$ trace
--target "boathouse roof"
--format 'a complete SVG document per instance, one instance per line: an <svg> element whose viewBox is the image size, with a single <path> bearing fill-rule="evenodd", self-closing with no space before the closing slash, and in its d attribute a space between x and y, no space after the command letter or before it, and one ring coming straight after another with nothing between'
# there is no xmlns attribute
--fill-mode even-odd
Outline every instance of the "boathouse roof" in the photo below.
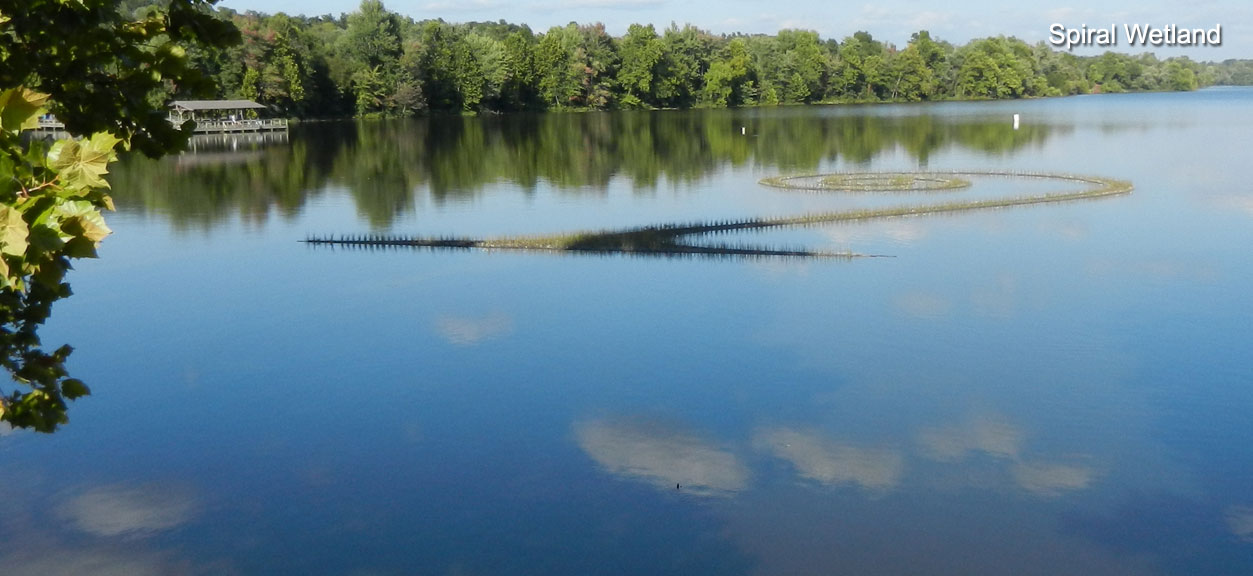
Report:
<svg viewBox="0 0 1253 576"><path fill-rule="evenodd" d="M181 100L171 102L171 106L176 110L191 111L220 110L266 109L265 106L251 100Z"/></svg>

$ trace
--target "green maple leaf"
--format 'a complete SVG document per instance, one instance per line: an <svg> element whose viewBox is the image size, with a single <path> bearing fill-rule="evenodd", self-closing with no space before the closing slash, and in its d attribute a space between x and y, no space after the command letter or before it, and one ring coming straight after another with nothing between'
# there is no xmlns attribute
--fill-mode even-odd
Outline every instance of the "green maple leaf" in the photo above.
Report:
<svg viewBox="0 0 1253 576"><path fill-rule="evenodd" d="M53 145L47 154L48 166L59 175L61 185L68 190L77 190L85 188L110 188L108 183L102 176L108 173L107 165L117 157L113 149L121 140L107 133L97 133L87 140L78 141L70 140L61 140Z"/></svg>
<svg viewBox="0 0 1253 576"><path fill-rule="evenodd" d="M27 224L23 219L21 211L5 205L0 205L0 254L7 254L22 257L27 251L29 230Z"/></svg>
<svg viewBox="0 0 1253 576"><path fill-rule="evenodd" d="M93 242L100 242L112 232L105 222L99 210L89 201L76 201L66 202L56 208L57 218L60 222L62 232L71 236L85 238Z"/></svg>
<svg viewBox="0 0 1253 576"><path fill-rule="evenodd" d="M0 93L0 129L15 133L19 131L38 128L38 119L39 113L48 100L48 95L40 93L24 88L13 88Z"/></svg>

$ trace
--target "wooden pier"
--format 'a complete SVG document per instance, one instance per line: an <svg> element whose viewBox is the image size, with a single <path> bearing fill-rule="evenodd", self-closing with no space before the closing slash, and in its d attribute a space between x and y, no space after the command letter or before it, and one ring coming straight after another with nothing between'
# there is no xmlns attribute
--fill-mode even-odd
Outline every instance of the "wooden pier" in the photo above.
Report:
<svg viewBox="0 0 1253 576"><path fill-rule="evenodd" d="M193 131L198 134L214 134L283 131L288 130L288 121L284 119L257 118L258 113L267 110L265 106L250 100L185 100L171 102L170 121L178 126L187 120L193 120L197 123Z"/></svg>
<svg viewBox="0 0 1253 576"><path fill-rule="evenodd" d="M195 133L200 134L234 133L253 132L288 131L288 119L245 119L243 120L196 120Z"/></svg>
<svg viewBox="0 0 1253 576"><path fill-rule="evenodd" d="M169 121L177 127L189 119L195 121L194 134L221 134L283 132L288 131L288 120L284 118L257 118L258 112L267 110L265 106L250 100L197 100L193 101L172 101ZM37 132L59 138L65 131L65 125L51 115L40 116Z"/></svg>
<svg viewBox="0 0 1253 576"><path fill-rule="evenodd" d="M43 115L38 120L38 126L37 130L46 131L64 131L65 127L64 123L60 122L50 115Z"/></svg>

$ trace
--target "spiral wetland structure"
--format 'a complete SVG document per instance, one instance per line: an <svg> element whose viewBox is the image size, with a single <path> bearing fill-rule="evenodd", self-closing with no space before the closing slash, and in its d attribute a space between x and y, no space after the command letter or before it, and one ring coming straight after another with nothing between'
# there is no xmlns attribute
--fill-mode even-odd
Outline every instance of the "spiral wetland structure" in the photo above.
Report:
<svg viewBox="0 0 1253 576"><path fill-rule="evenodd" d="M906 193L957 190L970 187L972 181L955 174L945 174L902 172L848 172L840 173L770 177L759 181L764 185L779 188L821 191L880 193L888 192L902 192Z"/></svg>
<svg viewBox="0 0 1253 576"><path fill-rule="evenodd" d="M685 257L752 257L853 258L879 255L808 250L804 248L780 249L724 244L697 244L685 240L726 233L968 211L1101 198L1131 193L1131 182L1101 177L1050 173L997 171L959 171L955 172L844 172L770 177L759 181L764 186L795 190L842 193L950 193L972 187L972 179L1028 179L1082 185L1081 190L929 203L824 212L815 212L783 217L756 217L739 220L664 224L621 229L479 239L384 235L310 236L303 241L315 245L361 248L401 248L523 250Z"/></svg>

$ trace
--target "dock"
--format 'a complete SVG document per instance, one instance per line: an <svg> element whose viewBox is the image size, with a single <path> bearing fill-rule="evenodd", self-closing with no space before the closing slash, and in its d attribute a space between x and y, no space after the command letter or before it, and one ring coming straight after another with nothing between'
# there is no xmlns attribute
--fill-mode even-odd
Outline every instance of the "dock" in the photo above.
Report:
<svg viewBox="0 0 1253 576"><path fill-rule="evenodd" d="M265 106L251 100L180 100L171 102L171 111L169 119L174 125L180 125L188 119L196 122L194 134L213 134L288 131L288 119L259 118L259 114L267 110Z"/></svg>
<svg viewBox="0 0 1253 576"><path fill-rule="evenodd" d="M255 132L288 131L288 119L244 119L242 120L197 120L193 133L202 134L237 133Z"/></svg>
<svg viewBox="0 0 1253 576"><path fill-rule="evenodd" d="M37 130L46 131L64 131L65 127L64 123L57 120L52 115L43 115L38 120L38 126Z"/></svg>
<svg viewBox="0 0 1253 576"><path fill-rule="evenodd" d="M195 121L194 134L224 134L286 132L289 126L288 120L284 118L260 118L258 112L268 110L265 106L250 100L190 100L172 102L169 120L174 126L179 126L189 119ZM45 136L60 137L66 134L65 125L49 113L39 117L39 124L35 131Z"/></svg>

